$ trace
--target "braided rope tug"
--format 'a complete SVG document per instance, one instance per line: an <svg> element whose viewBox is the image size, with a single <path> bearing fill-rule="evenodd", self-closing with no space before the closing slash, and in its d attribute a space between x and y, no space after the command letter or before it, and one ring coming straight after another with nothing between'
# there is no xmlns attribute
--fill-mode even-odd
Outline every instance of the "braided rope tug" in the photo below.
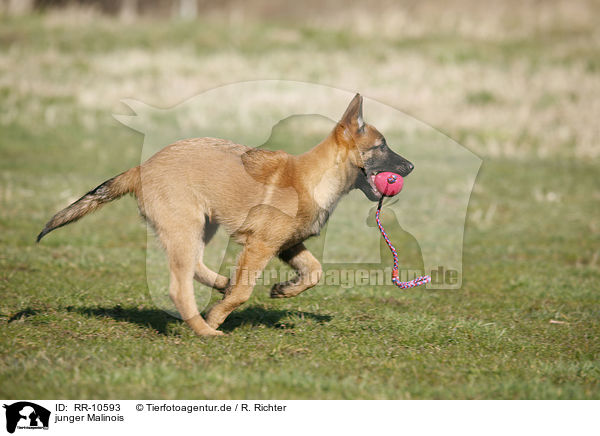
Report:
<svg viewBox="0 0 600 436"><path fill-rule="evenodd" d="M414 279L406 282L400 282L397 250L391 242L380 221L380 214L384 197L396 195L403 188L403 178L398 174L387 172L376 174L374 182L377 188L382 195L379 201L375 217L377 225L381 233L393 256L394 263L392 273L392 282L401 289L406 289L425 284L431 281L431 277L426 275Z"/></svg>

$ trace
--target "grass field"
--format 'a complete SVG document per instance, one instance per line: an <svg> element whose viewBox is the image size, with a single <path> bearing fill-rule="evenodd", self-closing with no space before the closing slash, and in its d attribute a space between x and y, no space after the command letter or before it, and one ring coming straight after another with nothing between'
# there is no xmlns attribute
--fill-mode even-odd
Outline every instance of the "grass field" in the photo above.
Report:
<svg viewBox="0 0 600 436"><path fill-rule="evenodd" d="M0 17L0 398L221 398L358 399L491 398L600 399L600 129L600 34L596 26L600 10L594 2L582 2L578 10L534 22L536 5L527 3L501 11L503 20L491 22L484 33L475 13L454 26L435 25L423 13L403 30L387 25L380 34L374 21L352 32L342 19L328 27L318 20L297 22L220 16L182 23L144 19L126 24L79 11L22 17ZM266 287L257 287L250 301L223 324L228 336L215 339L196 338L183 323L156 308L146 283L146 232L131 198L124 199L36 244L34 238L52 214L103 180L139 163L143 136L116 122L111 113L128 113L118 100L132 97L159 107L169 107L202 91L227 83L257 79L286 79L316 82L360 92L400 109L442 131L482 157L483 162L469 206L465 233L463 287L458 292L319 286L292 300L269 300Z"/></svg>

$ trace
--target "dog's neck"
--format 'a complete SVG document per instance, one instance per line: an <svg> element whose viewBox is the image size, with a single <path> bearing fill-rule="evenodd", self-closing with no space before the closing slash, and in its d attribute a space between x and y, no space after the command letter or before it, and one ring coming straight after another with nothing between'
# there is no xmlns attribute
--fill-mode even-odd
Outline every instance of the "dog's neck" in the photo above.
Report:
<svg viewBox="0 0 600 436"><path fill-rule="evenodd" d="M354 187L356 179L360 170L352 164L348 150L345 146L338 143L334 131L320 143L307 152L297 157L302 170L308 175L306 188L319 207L331 213L342 196Z"/></svg>

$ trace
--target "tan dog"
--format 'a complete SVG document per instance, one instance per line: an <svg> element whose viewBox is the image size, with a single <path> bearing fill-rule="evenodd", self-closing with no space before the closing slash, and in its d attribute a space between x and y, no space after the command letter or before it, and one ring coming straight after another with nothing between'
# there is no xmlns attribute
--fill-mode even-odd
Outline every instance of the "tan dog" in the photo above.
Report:
<svg viewBox="0 0 600 436"><path fill-rule="evenodd" d="M319 233L341 197L353 188L360 188L370 200L376 201L381 197L374 185L374 175L382 171L392 171L406 177L414 165L388 148L383 135L362 119L362 97L357 94L331 133L316 147L297 157L284 152L249 148L223 139L201 138L182 140L164 148L142 164L106 181L54 216L39 235L37 241L54 229L75 221L106 203L131 192L136 196L141 214L154 228L168 255L170 270L170 296L184 320L199 335L221 335L217 329L232 311L249 299L257 277L273 256L278 256L298 272L294 280L274 285L270 296L274 298L292 297L317 284L322 273L320 262L302 245L304 240ZM235 241L244 246L232 281L207 268L202 261L204 248L214 234L218 225L222 225ZM193 278L223 292L225 297L208 312L205 321L198 312L193 291Z"/></svg>

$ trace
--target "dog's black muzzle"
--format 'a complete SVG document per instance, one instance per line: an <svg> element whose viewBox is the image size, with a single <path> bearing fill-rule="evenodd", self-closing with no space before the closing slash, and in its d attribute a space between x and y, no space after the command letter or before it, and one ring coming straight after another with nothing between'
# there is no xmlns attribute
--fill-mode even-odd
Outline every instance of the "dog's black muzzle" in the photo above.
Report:
<svg viewBox="0 0 600 436"><path fill-rule="evenodd" d="M404 177L408 176L414 168L413 164L405 158L394 152L390 148L386 146L384 150L377 150L370 152L368 156L365 156L364 166L357 177L355 187L361 190L367 197L370 201L377 201L381 198L381 194L377 190L373 181L375 175L381 172L392 172L400 175Z"/></svg>
<svg viewBox="0 0 600 436"><path fill-rule="evenodd" d="M414 165L406 159L388 148L383 156L379 156L375 159L371 160L370 159L365 162L365 173L369 175L374 173L376 174L380 172L392 172L400 175L404 177L408 176L414 168Z"/></svg>

